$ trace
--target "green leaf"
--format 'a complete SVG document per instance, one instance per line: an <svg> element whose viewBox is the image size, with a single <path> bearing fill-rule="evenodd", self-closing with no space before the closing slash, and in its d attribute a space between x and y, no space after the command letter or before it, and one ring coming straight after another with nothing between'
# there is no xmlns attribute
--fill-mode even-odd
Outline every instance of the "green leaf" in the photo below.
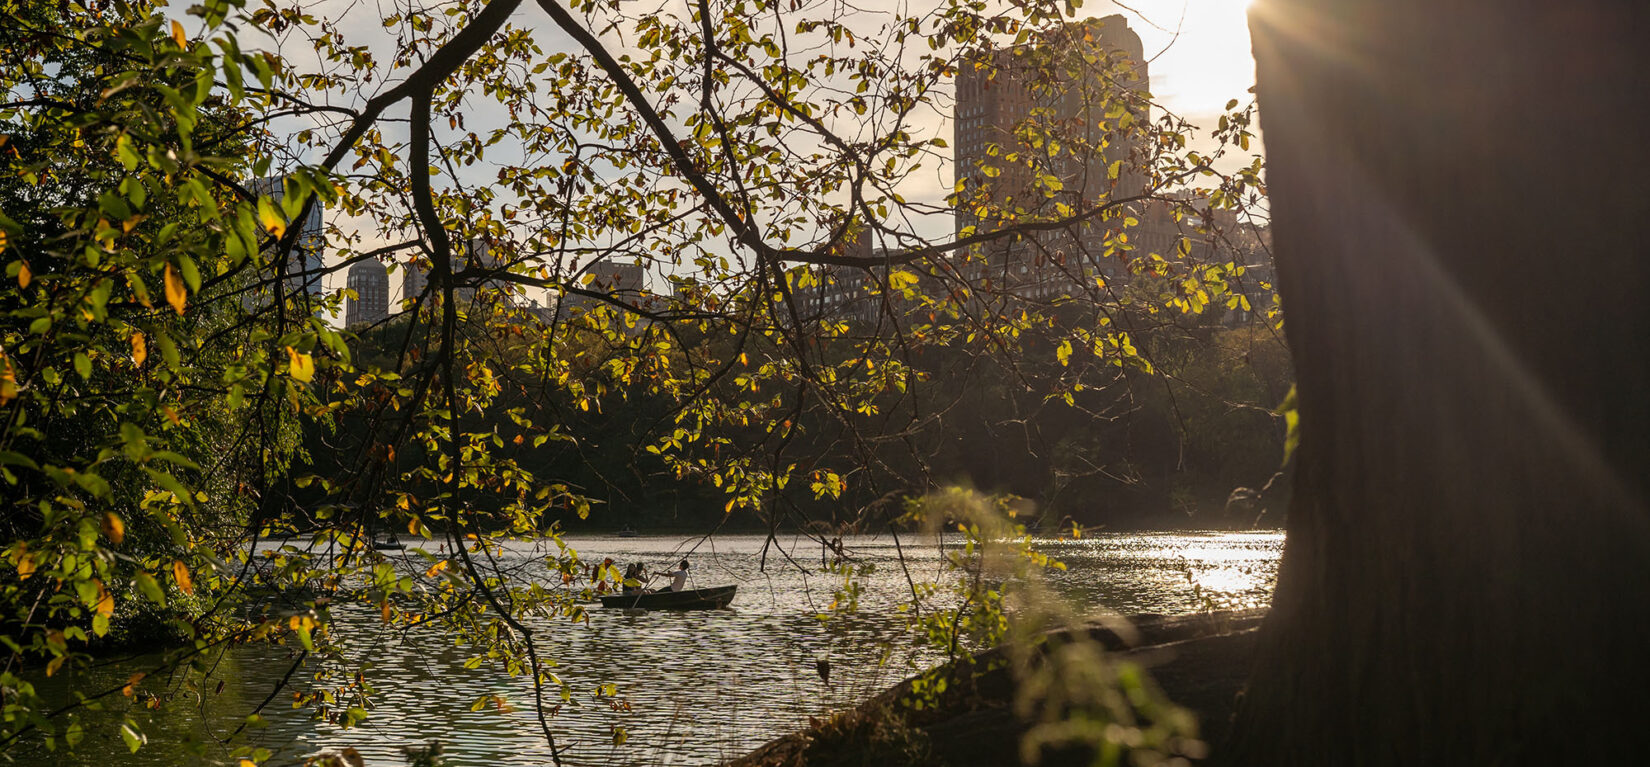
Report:
<svg viewBox="0 0 1650 767"><path fill-rule="evenodd" d="M15 465L38 471L39 467L35 461L26 455L17 452L0 450L0 465Z"/></svg>
<svg viewBox="0 0 1650 767"><path fill-rule="evenodd" d="M121 736L131 753L137 752L146 742L146 736L138 730L132 722L127 721L122 723L120 730Z"/></svg>
<svg viewBox="0 0 1650 767"><path fill-rule="evenodd" d="M158 581L153 575L146 571L139 571L135 577L136 583L142 593L159 607L165 607L166 603L165 594Z"/></svg>
<svg viewBox="0 0 1650 767"><path fill-rule="evenodd" d="M181 503L191 506L195 505L193 496L184 485L168 473L156 470L148 466L143 466L143 471L149 475L153 480L163 488L173 493Z"/></svg>
<svg viewBox="0 0 1650 767"><path fill-rule="evenodd" d="M1282 463L1286 466L1290 461L1300 441L1299 416L1297 394L1296 387L1292 385L1284 401L1278 408L1277 412L1284 417L1286 425L1286 438Z"/></svg>

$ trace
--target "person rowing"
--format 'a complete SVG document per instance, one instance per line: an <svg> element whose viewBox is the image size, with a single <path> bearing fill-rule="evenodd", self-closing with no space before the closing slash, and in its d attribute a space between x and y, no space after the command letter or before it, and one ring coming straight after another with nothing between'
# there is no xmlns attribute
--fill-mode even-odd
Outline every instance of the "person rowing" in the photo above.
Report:
<svg viewBox="0 0 1650 767"><path fill-rule="evenodd" d="M668 575L672 580L669 586L658 589L662 592L678 592L686 590L686 585L690 563L685 559L680 561L678 569Z"/></svg>

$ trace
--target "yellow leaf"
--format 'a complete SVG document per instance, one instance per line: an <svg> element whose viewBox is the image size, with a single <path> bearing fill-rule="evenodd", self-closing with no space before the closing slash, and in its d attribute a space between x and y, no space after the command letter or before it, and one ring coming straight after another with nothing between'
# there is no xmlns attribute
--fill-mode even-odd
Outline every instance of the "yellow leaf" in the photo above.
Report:
<svg viewBox="0 0 1650 767"><path fill-rule="evenodd" d="M0 353L0 405L8 402L17 396L18 390L16 383L15 374L8 359Z"/></svg>
<svg viewBox="0 0 1650 767"><path fill-rule="evenodd" d="M126 697L132 697L136 691L136 685L142 681L146 676L146 672L136 672L129 676L127 683L122 687L122 694Z"/></svg>
<svg viewBox="0 0 1650 767"><path fill-rule="evenodd" d="M105 514L102 527L104 533L113 543L118 544L122 542L124 537L124 522L114 513L110 512Z"/></svg>
<svg viewBox="0 0 1650 767"><path fill-rule="evenodd" d="M314 373L314 364L310 355L296 350L291 347L286 347L289 357L289 375L295 380L306 383L312 380Z"/></svg>
<svg viewBox="0 0 1650 767"><path fill-rule="evenodd" d="M256 763L250 759L243 757L239 761L238 767L257 767Z"/></svg>
<svg viewBox="0 0 1650 767"><path fill-rule="evenodd" d="M186 288L181 277L170 263L165 267L164 278L164 285L167 301L180 316L184 313L186 302Z"/></svg>
<svg viewBox="0 0 1650 767"><path fill-rule="evenodd" d="M186 594L193 594L193 584L189 569L181 560L175 560L172 564L172 569L174 577L180 589Z"/></svg>
<svg viewBox="0 0 1650 767"><path fill-rule="evenodd" d="M94 581L97 588L99 597L95 609L97 614L107 617L111 616L114 610L115 604L112 596L103 585L101 581Z"/></svg>
<svg viewBox="0 0 1650 767"><path fill-rule="evenodd" d="M263 197L258 200L258 213L260 221L263 225L272 235L279 237L283 235L286 227L286 222L274 205L271 198Z"/></svg>
<svg viewBox="0 0 1650 767"><path fill-rule="evenodd" d="M171 28L172 38L180 48L186 47L187 40L183 26L176 20L171 21Z"/></svg>
<svg viewBox="0 0 1650 767"><path fill-rule="evenodd" d="M20 264L20 269L17 278L20 288L27 288L32 280L32 273L26 262Z"/></svg>
<svg viewBox="0 0 1650 767"><path fill-rule="evenodd" d="M32 555L25 553L18 558L16 566L21 580L26 580L35 572L36 568Z"/></svg>
<svg viewBox="0 0 1650 767"><path fill-rule="evenodd" d="M133 360L136 367L141 367L144 363L147 357L147 346L146 337L141 333L134 333L130 339Z"/></svg>
<svg viewBox="0 0 1650 767"><path fill-rule="evenodd" d="M888 281L890 289L903 291L906 289L914 286L919 282L920 278L916 275L903 270L893 270L888 275Z"/></svg>
<svg viewBox="0 0 1650 767"><path fill-rule="evenodd" d="M426 572L426 577L434 577L446 569L449 564L450 560L441 560L432 565Z"/></svg>

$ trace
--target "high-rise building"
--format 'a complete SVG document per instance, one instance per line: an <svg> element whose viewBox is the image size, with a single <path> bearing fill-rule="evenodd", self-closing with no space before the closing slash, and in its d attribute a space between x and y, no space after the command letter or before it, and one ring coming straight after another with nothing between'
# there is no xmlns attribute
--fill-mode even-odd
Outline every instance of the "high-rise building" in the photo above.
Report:
<svg viewBox="0 0 1650 767"><path fill-rule="evenodd" d="M368 259L357 263L350 268L347 275L347 287L356 294L349 300L346 310L345 327L353 327L381 322L388 317L389 279L385 265L374 259Z"/></svg>
<svg viewBox="0 0 1650 767"><path fill-rule="evenodd" d="M401 297L404 304L403 308L410 308L413 302L421 296L428 286L428 270L425 265L417 261L410 260L401 265L402 277L402 290Z"/></svg>
<svg viewBox="0 0 1650 767"><path fill-rule="evenodd" d="M868 322L874 319L881 304L875 297L887 273L886 269L873 266L866 268L823 265L811 269L809 282L794 289L793 300L803 321L849 319ZM832 255L862 259L868 262L875 255L880 255L882 251L873 252L872 240L866 227L856 226L849 229L831 251Z"/></svg>
<svg viewBox="0 0 1650 767"><path fill-rule="evenodd" d="M1141 191L1145 180L1130 157L1144 152L1136 127L1150 120L1145 94L1149 81L1141 40L1120 14L1043 29L1024 45L966 53L959 65L953 141L960 198L955 220L958 236L989 232L1020 222L1063 218ZM1116 224L1094 219L1062 229L997 240L973 251L1006 287L1036 287L1046 273L1039 264L1086 255L1084 271L1117 269L1095 257Z"/></svg>
<svg viewBox="0 0 1650 767"><path fill-rule="evenodd" d="M652 298L646 291L645 270L639 263L602 259L588 265L575 281L575 285L582 290L604 293L631 306L640 306ZM578 311L587 311L601 305L610 305L606 302L587 295L568 293L563 296L560 302L561 311L564 317Z"/></svg>
<svg viewBox="0 0 1650 767"><path fill-rule="evenodd" d="M484 268L500 268L502 264L496 252L487 239L478 237L465 241L455 241L452 245L452 267L455 273L465 270L472 262ZM402 301L416 300L429 286L428 266L423 260L412 260L402 265ZM478 293L477 288L466 286L456 289L455 295L466 302L474 301ZM486 280L479 286L484 289L502 289L507 284L500 281Z"/></svg>
<svg viewBox="0 0 1650 767"><path fill-rule="evenodd" d="M299 231L293 252L285 257L273 257L274 266L283 277L287 291L301 293L300 299L307 301L320 296L325 292L323 280L325 237L322 205L317 201L311 207L308 215L300 222L289 222L288 227L297 226ZM256 180L251 185L252 191L262 196L268 196L279 206L284 198L284 186L282 177L270 177Z"/></svg>

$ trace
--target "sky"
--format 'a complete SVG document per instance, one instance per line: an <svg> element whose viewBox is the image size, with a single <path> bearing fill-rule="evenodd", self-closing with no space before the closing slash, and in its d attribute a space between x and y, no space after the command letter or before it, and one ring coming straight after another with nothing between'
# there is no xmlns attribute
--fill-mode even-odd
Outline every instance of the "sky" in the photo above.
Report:
<svg viewBox="0 0 1650 767"><path fill-rule="evenodd" d="M1197 124L1211 126L1230 98L1247 104L1255 76L1245 15L1249 0L1092 0L1078 8L1078 17L1123 14L1142 41L1150 66L1151 90L1157 105ZM333 21L357 42L374 40L389 42L378 19L390 10L388 5L361 0L322 0L304 5L310 14ZM940 200L951 187L950 163L929 170L925 179L913 180L914 188L900 190L909 199ZM572 44L558 32L534 3L526 2L517 12L511 23L536 27L539 39L549 47ZM935 113L924 128L950 140L949 115ZM917 223L920 234L940 236L952 228L949 219ZM861 0L855 5L870 12L896 1L907 7L933 0ZM637 0L635 8L654 1L662 8L685 12L684 0ZM288 43L295 49L282 51L302 66L314 54ZM473 131L488 123L484 102L479 113L466 124ZM334 274L327 287L343 287L344 274ZM392 300L399 298L398 274L392 278ZM1203 147L1194 142L1191 149L1213 149L1214 142L1205 139ZM1232 165L1246 165L1246 158L1231 158ZM392 137L400 128L390 124L385 131ZM256 33L243 37L243 44L251 43ZM396 72L390 78L397 81L405 72ZM347 226L347 222L333 220L334 225ZM1263 152L1258 143L1252 151Z"/></svg>
<svg viewBox="0 0 1650 767"><path fill-rule="evenodd" d="M1247 0L1144 0L1116 10L1129 18L1130 26L1141 36L1146 56L1150 59L1151 89L1159 104L1196 122L1206 122L1233 97L1246 102L1254 82L1254 68L1246 19Z"/></svg>

